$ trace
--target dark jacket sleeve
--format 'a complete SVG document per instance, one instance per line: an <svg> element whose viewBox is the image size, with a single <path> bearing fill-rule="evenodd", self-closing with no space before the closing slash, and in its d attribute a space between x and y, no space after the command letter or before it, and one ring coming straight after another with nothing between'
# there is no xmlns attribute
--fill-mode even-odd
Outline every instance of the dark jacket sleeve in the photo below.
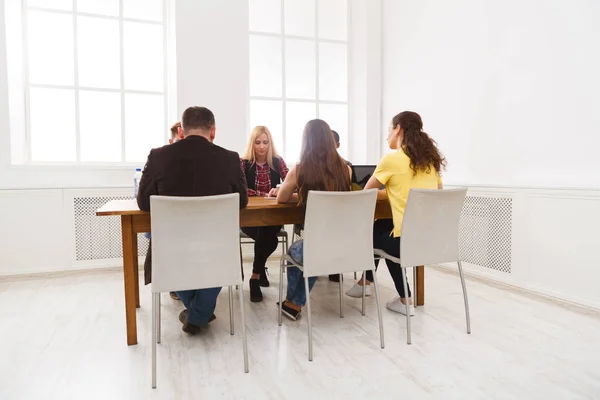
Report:
<svg viewBox="0 0 600 400"><path fill-rule="evenodd" d="M238 154L234 152L232 158L232 162L234 166L234 176L237 176L234 181L232 191L234 193L239 193L240 205L240 209L245 208L248 202L248 190L245 173L242 168L242 163L240 163L240 159Z"/></svg>
<svg viewBox="0 0 600 400"><path fill-rule="evenodd" d="M141 210L146 211L150 211L150 196L158 194L158 191L155 179L153 168L153 149L149 155L143 171L142 177L140 181L138 194L137 199L138 206Z"/></svg>

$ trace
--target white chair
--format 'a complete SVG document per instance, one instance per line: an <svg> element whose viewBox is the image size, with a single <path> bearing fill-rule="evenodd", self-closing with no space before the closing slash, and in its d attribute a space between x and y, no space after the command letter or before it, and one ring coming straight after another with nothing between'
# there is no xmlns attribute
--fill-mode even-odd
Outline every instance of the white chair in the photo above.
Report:
<svg viewBox="0 0 600 400"><path fill-rule="evenodd" d="M232 285L241 285L242 281L240 266L241 260L239 250L239 193L201 197L185 197L151 196L152 252L152 278L151 289L153 297L152 310L152 387L156 389L156 344L160 342L160 293L228 286L229 290L230 334L234 335L233 303ZM239 291L244 362L244 372L248 372L248 357L244 308L243 291Z"/></svg>
<svg viewBox="0 0 600 400"><path fill-rule="evenodd" d="M372 270L375 277L375 272L372 243L373 222L377 195L376 190L349 192L328 192L310 191L308 195L305 220L303 252L303 265L299 265L288 254L281 257L281 272L286 268L286 262L303 270L307 300L306 305L308 324L308 343L309 361L313 360L311 309L308 278L348 272ZM381 348L384 348L384 335L377 279L375 278L374 285L379 324ZM340 317L343 318L343 282L340 278ZM283 303L283 279L280 279L279 296L279 305ZM363 288L362 315L365 315L365 293ZM282 311L280 306L278 323L282 326Z"/></svg>
<svg viewBox="0 0 600 400"><path fill-rule="evenodd" d="M411 189L408 198L403 219L400 244L400 258L394 257L379 249L374 249L374 253L384 259L388 259L401 265L405 278L407 268L413 268L418 266L451 262L457 262L464 298L466 317L467 333L471 334L469 308L466 287L459 252L458 244L459 224L463 205L467 192L466 188L440 190ZM406 303L407 343L411 345L411 325L408 300ZM404 292L408 294L406 279L403 279Z"/></svg>

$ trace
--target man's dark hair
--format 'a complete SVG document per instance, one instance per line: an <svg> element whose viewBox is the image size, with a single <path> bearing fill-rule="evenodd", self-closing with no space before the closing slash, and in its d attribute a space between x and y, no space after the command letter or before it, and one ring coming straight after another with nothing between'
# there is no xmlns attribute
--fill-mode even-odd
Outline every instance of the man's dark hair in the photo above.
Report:
<svg viewBox="0 0 600 400"><path fill-rule="evenodd" d="M206 131L212 129L215 125L215 118L213 113L208 109L204 107L193 106L188 108L183 112L181 122L183 131L193 130L197 129Z"/></svg>
<svg viewBox="0 0 600 400"><path fill-rule="evenodd" d="M336 144L337 146L340 142L340 138L339 135L336 131L332 130L332 133Z"/></svg>

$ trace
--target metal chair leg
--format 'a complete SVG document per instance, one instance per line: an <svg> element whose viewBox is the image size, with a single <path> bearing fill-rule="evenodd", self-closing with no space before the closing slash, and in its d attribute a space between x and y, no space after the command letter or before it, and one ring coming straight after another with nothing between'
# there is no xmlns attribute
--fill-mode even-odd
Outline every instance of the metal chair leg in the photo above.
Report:
<svg viewBox="0 0 600 400"><path fill-rule="evenodd" d="M340 307L340 318L344 318L343 309L343 274L339 274L339 295L340 301L339 299Z"/></svg>
<svg viewBox="0 0 600 400"><path fill-rule="evenodd" d="M157 298L157 343L160 344L161 342L161 293L158 293Z"/></svg>
<svg viewBox="0 0 600 400"><path fill-rule="evenodd" d="M366 293L366 271L363 271L362 277L363 276L362 295L362 310L361 312L364 317L366 313L365 313Z"/></svg>
<svg viewBox="0 0 600 400"><path fill-rule="evenodd" d="M282 300L283 292L283 274L284 272L283 261L280 261L280 268L279 289L279 300L278 321L278 325L282 327L282 314L283 298Z"/></svg>
<svg viewBox="0 0 600 400"><path fill-rule="evenodd" d="M413 273L413 296L411 296L415 299L414 304L414 308L417 308L418 304L418 301L415 300L418 299L418 294L417 275L417 269L415 266L413 269L412 267Z"/></svg>
<svg viewBox="0 0 600 400"><path fill-rule="evenodd" d="M244 295L243 290L239 290L240 307L241 315L241 320L242 340L243 344L244 362L244 369L245 373L249 373L248 358L248 350L247 346L246 327L245 317L244 300Z"/></svg>
<svg viewBox="0 0 600 400"><path fill-rule="evenodd" d="M157 344L157 314L156 310L157 306L157 293L153 293L152 296L152 388L154 389L156 388L157 362L156 358L157 358L156 350Z"/></svg>
<svg viewBox="0 0 600 400"><path fill-rule="evenodd" d="M308 349L309 353L308 355L309 361L313 361L313 356L312 333L312 322L311 315L310 294L308 277L304 277L305 282L306 300L307 313L308 337Z"/></svg>
<svg viewBox="0 0 600 400"><path fill-rule="evenodd" d="M411 344L411 327L410 314L409 305L408 290L406 278L406 268L401 266L403 274L402 278L403 282L405 296L405 302L407 326L407 344Z"/></svg>
<svg viewBox="0 0 600 400"><path fill-rule="evenodd" d="M230 334L234 336L234 324L233 305L233 293L232 286L228 287L229 300L229 304L230 324Z"/></svg>
<svg viewBox="0 0 600 400"><path fill-rule="evenodd" d="M459 273L461 281L463 292L465 307L466 317L467 329L467 333L470 334L471 333L470 318L470 314L468 300L466 285L461 261L457 261Z"/></svg>
<svg viewBox="0 0 600 400"><path fill-rule="evenodd" d="M374 281L373 282L375 293L379 324L380 336L380 342L382 350L385 347L384 342L384 331L382 319L382 313L380 300L379 295L379 291L376 274L376 269L372 269Z"/></svg>

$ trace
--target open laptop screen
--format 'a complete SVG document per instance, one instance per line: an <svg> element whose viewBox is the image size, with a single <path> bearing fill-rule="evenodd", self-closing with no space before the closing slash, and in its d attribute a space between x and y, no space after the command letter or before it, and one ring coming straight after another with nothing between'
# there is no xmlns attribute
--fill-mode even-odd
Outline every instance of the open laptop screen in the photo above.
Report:
<svg viewBox="0 0 600 400"><path fill-rule="evenodd" d="M351 165L352 173L352 191L358 190L362 190L376 169L376 165Z"/></svg>

